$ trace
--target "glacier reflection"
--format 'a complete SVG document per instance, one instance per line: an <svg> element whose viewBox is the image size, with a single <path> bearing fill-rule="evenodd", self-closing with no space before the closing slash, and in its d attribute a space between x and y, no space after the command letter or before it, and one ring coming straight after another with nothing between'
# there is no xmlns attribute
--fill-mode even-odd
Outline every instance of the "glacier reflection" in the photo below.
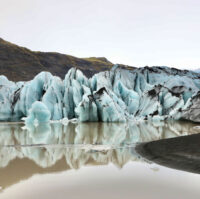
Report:
<svg viewBox="0 0 200 199"><path fill-rule="evenodd" d="M139 142L147 142L161 139L174 137L196 133L200 131L198 128L194 128L196 124L185 122L176 122L171 121L167 122L161 122L155 123L149 122L133 123L82 123L76 124L70 123L66 126L59 123L38 125L37 127L33 126L22 127L25 125L18 123L0 124L0 185L4 188L18 182L23 179L26 179L36 173L44 173L57 172L69 169L78 169L85 165L104 165L110 163L112 163L120 168L129 161L135 161L139 159L134 150L134 145Z"/></svg>
<svg viewBox="0 0 200 199"><path fill-rule="evenodd" d="M85 145L87 144L98 145L120 146L119 145L131 144L139 142L147 142L149 141L191 134L199 132L198 128L193 128L196 126L195 123L185 122L182 121L178 122L173 121L163 122L155 122L143 121L145 122L115 123L76 123L78 124L70 123L67 125L63 125L60 123L47 123L41 124L36 127L33 125L26 126L22 123L0 123L0 146L16 146L21 145L25 146L34 145Z"/></svg>

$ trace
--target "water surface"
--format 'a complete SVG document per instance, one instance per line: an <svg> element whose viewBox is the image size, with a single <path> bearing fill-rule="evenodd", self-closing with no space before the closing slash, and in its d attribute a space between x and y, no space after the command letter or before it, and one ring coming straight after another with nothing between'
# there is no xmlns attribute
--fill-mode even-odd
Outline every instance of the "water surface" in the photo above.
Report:
<svg viewBox="0 0 200 199"><path fill-rule="evenodd" d="M114 123L84 123L63 125L59 123L24 127L23 123L0 123L0 198L8 199L29 198L84 198L160 198L199 198L200 192L199 188L200 178L198 174L181 171L184 169L160 163L154 160L156 158L146 154L151 150L146 150L146 153L141 153L136 149L154 141L160 143L153 148L150 154L156 151L156 155L160 154L159 149L166 155L165 151L171 147L170 153L176 150L177 144L172 145L163 149L165 145L159 142L172 143L168 141L173 139L186 138L190 135L197 135L200 131L196 124L187 122L174 122L166 122ZM179 154L184 153L185 148L179 147ZM180 157L185 160L184 165L187 165L187 158ZM200 156L197 151L196 160ZM184 145L187 145L187 141L184 141ZM189 143L193 142L189 139ZM174 169L166 167L173 167Z"/></svg>

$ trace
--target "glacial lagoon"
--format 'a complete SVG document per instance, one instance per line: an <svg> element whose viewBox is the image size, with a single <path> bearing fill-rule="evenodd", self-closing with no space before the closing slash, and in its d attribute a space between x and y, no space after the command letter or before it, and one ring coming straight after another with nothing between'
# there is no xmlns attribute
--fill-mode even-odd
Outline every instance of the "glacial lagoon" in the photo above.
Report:
<svg viewBox="0 0 200 199"><path fill-rule="evenodd" d="M156 199L181 198L199 198L200 192L199 186L200 182L200 170L199 165L200 149L199 136L200 129L198 124L184 121L152 122L142 121L144 122L114 123L69 123L66 125L59 123L46 123L36 126L32 125L26 126L22 123L0 123L0 199L28 199L42 198L55 199L69 198L73 199L86 198L111 198L115 199L128 198Z"/></svg>

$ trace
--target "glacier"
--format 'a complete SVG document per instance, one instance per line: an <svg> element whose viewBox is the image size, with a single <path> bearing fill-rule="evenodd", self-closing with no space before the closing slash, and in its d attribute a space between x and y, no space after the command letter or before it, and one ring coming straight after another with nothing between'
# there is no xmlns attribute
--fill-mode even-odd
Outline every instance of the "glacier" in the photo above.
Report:
<svg viewBox="0 0 200 199"><path fill-rule="evenodd" d="M19 121L25 117L25 123L38 122L49 122L49 120L54 120L59 121L66 118L68 120L75 118L81 122L124 122L128 120L168 120L166 119L178 120L182 119L200 123L200 116L199 112L200 106L200 74L193 71L185 70L179 70L174 68L164 67L158 67L128 68L116 65L111 70L98 73L88 78L79 70L75 68L70 69L63 80L55 76L48 72L40 72L33 80L25 82L14 82L10 81L3 75L0 76L0 121Z"/></svg>

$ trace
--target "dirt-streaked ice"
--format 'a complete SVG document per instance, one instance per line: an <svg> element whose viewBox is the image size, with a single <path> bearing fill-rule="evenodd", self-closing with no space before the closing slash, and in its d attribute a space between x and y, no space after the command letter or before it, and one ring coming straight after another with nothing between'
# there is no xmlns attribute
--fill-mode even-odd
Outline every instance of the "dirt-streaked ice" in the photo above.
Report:
<svg viewBox="0 0 200 199"><path fill-rule="evenodd" d="M88 79L81 71L74 68L70 69L63 80L58 77L53 76L48 72L42 72L36 76L33 80L26 82L19 82L15 83L10 81L4 76L0 76L0 120L4 121L13 120L19 120L24 117L29 117L29 122L33 103L38 102L34 107L42 112L47 109L50 112L50 120L60 120L64 118L70 119L75 118L82 122L92 121L115 122L123 122L127 120L144 119L162 120L165 119L173 119L177 120L181 118L191 120L196 122L200 122L199 107L200 109L200 74L190 71L164 67L147 67L135 69L123 68L116 65L109 71L101 72ZM44 114L41 118L45 121ZM47 114L46 122L48 119L49 115Z"/></svg>

